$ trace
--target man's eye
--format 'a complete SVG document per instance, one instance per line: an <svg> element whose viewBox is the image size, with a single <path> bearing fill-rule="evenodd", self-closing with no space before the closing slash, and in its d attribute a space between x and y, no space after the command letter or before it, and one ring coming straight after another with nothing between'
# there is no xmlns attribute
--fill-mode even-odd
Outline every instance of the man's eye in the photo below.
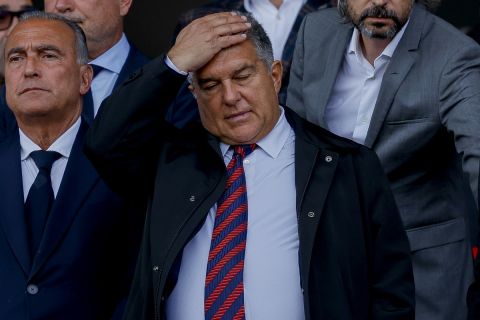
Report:
<svg viewBox="0 0 480 320"><path fill-rule="evenodd" d="M203 85L202 88L203 90L208 91L213 89L218 85L215 83L207 83Z"/></svg>
<svg viewBox="0 0 480 320"><path fill-rule="evenodd" d="M21 60L23 58L20 56L10 56L8 59L9 62L17 62Z"/></svg>
<svg viewBox="0 0 480 320"><path fill-rule="evenodd" d="M242 81L243 80L247 80L250 76L250 74L241 74L234 77L236 78L234 79Z"/></svg>
<svg viewBox="0 0 480 320"><path fill-rule="evenodd" d="M57 55L49 53L46 53L42 55L43 58L48 59L56 59L57 57Z"/></svg>

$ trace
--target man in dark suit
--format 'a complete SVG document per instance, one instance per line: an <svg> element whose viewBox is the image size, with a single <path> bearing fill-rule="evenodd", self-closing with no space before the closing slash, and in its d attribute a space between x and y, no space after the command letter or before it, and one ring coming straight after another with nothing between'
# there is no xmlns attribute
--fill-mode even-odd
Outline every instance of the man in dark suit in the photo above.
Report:
<svg viewBox="0 0 480 320"><path fill-rule="evenodd" d="M80 28L74 23L56 15L33 11L21 20L9 36L6 46L6 97L16 119L16 127L8 136L0 141L0 267L0 319L21 320L108 319L121 316L129 287L139 241L135 236L135 226L142 217L126 210L125 202L105 185L82 151L83 139L88 126L81 117L82 97L89 89L92 77L92 69L87 63L88 59L85 38Z"/></svg>
<svg viewBox="0 0 480 320"><path fill-rule="evenodd" d="M254 11L261 13L272 15L275 10L277 14L276 20L273 24L268 21L258 21L264 26L269 24L275 26L276 30L288 30L285 35L281 34L280 37L276 34L272 34L270 38L272 43L276 43L281 53L276 56L281 60L283 67L282 86L279 92L279 100L281 104L285 104L291 64L297 33L304 17L309 13L321 8L331 7L336 5L337 0L314 0L300 1L295 1L301 5L293 5L293 12L291 6L284 5L283 1L273 0L266 1L248 0L217 0L186 12L179 17L174 35L177 36L181 29L197 18L216 12L229 11L249 12ZM197 104L194 98L188 89L188 82L180 90L174 102L167 113L167 121L174 124L179 127L183 127L188 123L199 119ZM285 36L286 39L282 47L282 44ZM263 6L259 5L263 2ZM291 26L289 30L287 26ZM286 7L284 10L282 6Z"/></svg>
<svg viewBox="0 0 480 320"><path fill-rule="evenodd" d="M106 100L86 139L86 152L110 185L127 194L139 193L148 198L149 205L143 243L126 313L126 319L238 319L414 319L414 289L408 243L388 183L373 152L359 145L336 136L301 119L286 107L279 106L277 94L281 86L282 67L280 61L274 61L270 41L258 22L230 13L217 13L196 20L180 32L176 42L166 57L162 56L148 64ZM164 111L185 79L181 73L191 72L191 89L198 102L202 124L179 130L164 121Z"/></svg>
<svg viewBox="0 0 480 320"><path fill-rule="evenodd" d="M129 43L123 31L123 18L128 12L133 0L103 0L97 1L73 0L69 1L57 0L45 0L45 11L59 14L79 24L85 34L87 39L89 64L94 67L94 77L90 90L84 98L83 116L85 120L91 123L103 100L121 83L125 80L137 69L143 65L149 60L141 52ZM7 106L2 92L0 103L0 138L7 131L11 131L14 126L14 118Z"/></svg>
<svg viewBox="0 0 480 320"><path fill-rule="evenodd" d="M292 64L287 103L303 117L340 135L361 143L375 150L390 181L410 243L415 277L416 299L416 317L420 320L466 319L466 291L473 278L472 245L478 224L475 198L477 194L480 154L480 47L469 38L447 23L428 12L422 4L409 0L387 1L367 1L341 0L336 9L321 10L306 17L300 30Z"/></svg>

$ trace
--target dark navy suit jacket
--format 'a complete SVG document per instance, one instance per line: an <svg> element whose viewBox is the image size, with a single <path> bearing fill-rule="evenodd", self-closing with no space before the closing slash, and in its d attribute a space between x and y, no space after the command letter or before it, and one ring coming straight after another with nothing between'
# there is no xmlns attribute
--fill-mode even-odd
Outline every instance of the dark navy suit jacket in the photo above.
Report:
<svg viewBox="0 0 480 320"><path fill-rule="evenodd" d="M18 129L0 142L0 319L17 320L38 319L61 320L110 319L116 311L118 316L122 314L121 306L128 294L132 272L135 263L143 217L132 209L116 194L107 187L82 152L83 138L88 126L83 122L73 146L58 193L47 222L38 255L32 258L29 253L24 215L24 202Z"/></svg>

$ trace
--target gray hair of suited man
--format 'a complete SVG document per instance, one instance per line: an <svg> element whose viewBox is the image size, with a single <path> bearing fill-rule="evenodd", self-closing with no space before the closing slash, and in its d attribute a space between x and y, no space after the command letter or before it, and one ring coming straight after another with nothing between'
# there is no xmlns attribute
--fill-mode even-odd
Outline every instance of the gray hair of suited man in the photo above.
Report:
<svg viewBox="0 0 480 320"><path fill-rule="evenodd" d="M413 1L416 2L425 6L428 10L433 11L438 8L442 1L440 0L417 0ZM343 18L348 22L350 21L347 19L347 1L349 0L338 0L337 8L340 15Z"/></svg>
<svg viewBox="0 0 480 320"><path fill-rule="evenodd" d="M19 21L26 21L35 19L37 20L41 20L58 21L63 23L69 27L74 33L75 37L75 47L77 59L77 64L83 65L88 63L88 50L86 42L86 38L84 33L82 29L74 22L67 19L59 15L53 13L49 13L41 11L32 11L24 13L20 16Z"/></svg>
<svg viewBox="0 0 480 320"><path fill-rule="evenodd" d="M237 11L232 11L241 16L244 16L248 19L245 21L251 24L251 28L247 31L246 36L248 37L245 39L251 41L255 48L257 57L264 63L270 73L271 72L274 59L272 45L270 40L264 29L260 24L251 14ZM192 73L190 72L188 75L188 81L191 85L193 82Z"/></svg>

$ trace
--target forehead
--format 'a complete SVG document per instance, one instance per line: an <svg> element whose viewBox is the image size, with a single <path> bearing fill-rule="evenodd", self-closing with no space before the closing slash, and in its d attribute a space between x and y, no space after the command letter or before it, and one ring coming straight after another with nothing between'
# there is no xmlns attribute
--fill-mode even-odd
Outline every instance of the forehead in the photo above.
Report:
<svg viewBox="0 0 480 320"><path fill-rule="evenodd" d="M258 60L255 48L253 44L250 40L246 40L238 44L222 50L204 66L195 73L196 78L217 77L227 76L235 72L244 67L256 65L257 60Z"/></svg>
<svg viewBox="0 0 480 320"><path fill-rule="evenodd" d="M22 7L32 5L32 2L27 0L0 0L0 7L5 7L3 8L15 11L21 9Z"/></svg>
<svg viewBox="0 0 480 320"><path fill-rule="evenodd" d="M7 40L6 49L19 46L25 46L38 43L45 44L54 44L61 48L66 48L71 47L73 50L75 38L73 30L64 23L60 21L50 20L32 19L30 20L21 22L15 26Z"/></svg>

